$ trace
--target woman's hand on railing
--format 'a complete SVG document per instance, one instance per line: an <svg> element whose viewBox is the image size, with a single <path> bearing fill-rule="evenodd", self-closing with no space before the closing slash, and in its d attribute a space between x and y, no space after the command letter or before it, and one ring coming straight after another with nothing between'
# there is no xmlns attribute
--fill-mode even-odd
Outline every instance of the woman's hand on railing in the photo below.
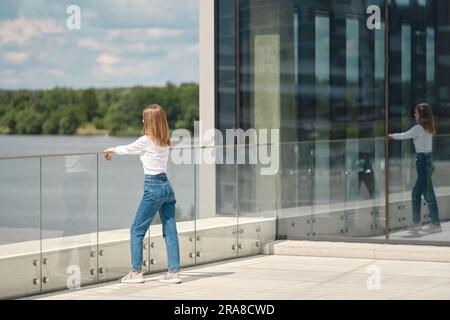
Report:
<svg viewBox="0 0 450 320"><path fill-rule="evenodd" d="M109 148L103 151L104 157L105 160L110 161L112 158L112 156L115 152L114 148Z"/></svg>

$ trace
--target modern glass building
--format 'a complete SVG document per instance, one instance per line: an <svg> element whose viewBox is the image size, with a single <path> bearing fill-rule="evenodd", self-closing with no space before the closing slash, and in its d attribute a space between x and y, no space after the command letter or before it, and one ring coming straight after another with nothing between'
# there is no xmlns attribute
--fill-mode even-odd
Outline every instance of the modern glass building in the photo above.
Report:
<svg viewBox="0 0 450 320"><path fill-rule="evenodd" d="M204 66L203 84L208 79L214 83L214 94L203 92L202 118L223 132L230 128L254 129L275 128L280 130L280 169L275 176L261 176L258 165L218 165L215 169L216 192L215 201L218 214L245 216L277 216L277 238L282 239L346 239L443 244L450 243L450 187L450 3L446 0L215 0L214 4L203 2L214 19L201 18L201 23L210 23L214 35L209 45L201 45L201 62ZM406 230L412 224L411 191L417 178L413 141L388 142L387 134L406 131L415 124L414 115L415 105L423 102L431 104L436 117L438 134L434 137L435 185L444 232L439 234L421 234L412 236ZM422 222L429 222L429 215L424 201ZM214 72L207 70L208 66L214 66Z"/></svg>

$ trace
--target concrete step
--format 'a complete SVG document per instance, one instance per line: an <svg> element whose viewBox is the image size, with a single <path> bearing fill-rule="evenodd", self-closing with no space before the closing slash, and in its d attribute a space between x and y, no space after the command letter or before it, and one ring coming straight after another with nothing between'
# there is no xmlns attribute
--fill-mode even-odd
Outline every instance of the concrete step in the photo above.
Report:
<svg viewBox="0 0 450 320"><path fill-rule="evenodd" d="M263 248L264 254L269 255L303 256L320 257L351 258L363 259L386 260L437 262L450 262L450 247L413 245L382 244L362 243L334 242L319 241L282 240L266 243Z"/></svg>

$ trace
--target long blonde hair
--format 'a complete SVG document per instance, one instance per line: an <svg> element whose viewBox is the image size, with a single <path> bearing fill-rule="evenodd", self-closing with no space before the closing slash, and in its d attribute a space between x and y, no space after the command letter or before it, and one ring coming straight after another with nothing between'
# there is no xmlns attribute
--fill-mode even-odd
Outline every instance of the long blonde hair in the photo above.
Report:
<svg viewBox="0 0 450 320"><path fill-rule="evenodd" d="M167 119L166 114L163 108L157 104L153 104L146 107L143 112L143 122L144 120L143 129L143 134L147 135L158 145L162 147L166 147L171 145L170 132Z"/></svg>
<svg viewBox="0 0 450 320"><path fill-rule="evenodd" d="M433 113L430 105L426 103L421 103L423 104L418 104L416 107L416 112L418 113L419 119L419 123L425 130L431 134L436 134L435 122Z"/></svg>

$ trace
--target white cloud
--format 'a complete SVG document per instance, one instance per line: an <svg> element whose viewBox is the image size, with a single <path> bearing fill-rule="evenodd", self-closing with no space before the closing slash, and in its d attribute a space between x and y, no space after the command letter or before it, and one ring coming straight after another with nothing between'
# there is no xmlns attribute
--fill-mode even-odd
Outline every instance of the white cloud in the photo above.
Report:
<svg viewBox="0 0 450 320"><path fill-rule="evenodd" d="M113 64L100 64L94 67L92 74L92 77L97 80L125 80L134 79L151 78L161 73L165 66L164 62L156 59L147 59L143 60L130 58L124 58L120 63L112 65Z"/></svg>
<svg viewBox="0 0 450 320"><path fill-rule="evenodd" d="M78 48L90 50L95 51L107 51L110 53L117 55L137 54L148 53L150 54L165 51L165 47L157 46L154 43L150 44L139 41L127 42L125 46L122 41L109 40L105 40L101 42L93 38L81 38L77 43Z"/></svg>
<svg viewBox="0 0 450 320"><path fill-rule="evenodd" d="M101 50L103 49L103 45L99 42L96 40L92 38L83 38L78 41L78 47L80 48L94 50Z"/></svg>
<svg viewBox="0 0 450 320"><path fill-rule="evenodd" d="M157 28L131 28L129 29L114 29L108 33L107 38L109 40L121 39L133 42L135 41L150 40L161 39L165 40L168 38L179 36L184 34L184 30L179 29Z"/></svg>
<svg viewBox="0 0 450 320"><path fill-rule="evenodd" d="M28 54L24 52L21 52L12 51L8 52L5 52L4 55L5 60L10 63L15 64L21 64L27 60L28 58Z"/></svg>
<svg viewBox="0 0 450 320"><path fill-rule="evenodd" d="M98 56L96 60L97 62L98 63L102 65L113 65L118 63L119 61L120 60L116 57L112 55L107 54L103 54L99 56Z"/></svg>
<svg viewBox="0 0 450 320"><path fill-rule="evenodd" d="M0 47L12 43L22 45L28 42L33 39L42 37L45 34L60 33L64 31L63 27L56 24L50 20L30 20L23 18L19 18L14 20L8 20L0 22Z"/></svg>
<svg viewBox="0 0 450 320"><path fill-rule="evenodd" d="M120 47L122 50L135 53L140 53L149 52L154 50L154 47L149 47L145 45L145 44L141 42L136 42L138 43L131 43L126 46Z"/></svg>
<svg viewBox="0 0 450 320"><path fill-rule="evenodd" d="M174 61L178 61L184 58L192 58L192 61L198 54L198 48L199 50L198 44L193 44L195 45L183 46L185 45L179 46L172 46L172 48L170 48L170 50L167 55L167 59L170 60Z"/></svg>

